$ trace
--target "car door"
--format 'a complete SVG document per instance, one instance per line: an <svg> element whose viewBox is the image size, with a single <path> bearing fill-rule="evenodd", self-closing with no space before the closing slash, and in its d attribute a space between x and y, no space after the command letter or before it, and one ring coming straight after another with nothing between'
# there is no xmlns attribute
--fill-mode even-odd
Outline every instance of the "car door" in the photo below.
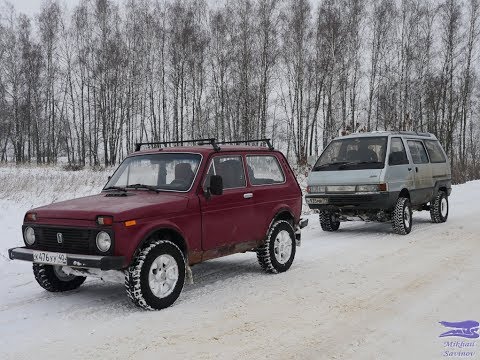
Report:
<svg viewBox="0 0 480 360"><path fill-rule="evenodd" d="M427 152L423 143L421 140L407 140L408 148L412 159L414 172L414 189L411 193L411 198L412 204L417 205L426 203L430 201L433 193L433 186L432 171Z"/></svg>
<svg viewBox="0 0 480 360"><path fill-rule="evenodd" d="M202 181L202 185L205 191L209 183L210 176L214 174L222 176L224 188L222 195L212 195L209 197L204 195L200 195L200 201L202 217L202 247L204 251L225 248L231 248L240 243L246 242L255 240L251 230L251 224L254 220L254 204L252 195L247 185L244 162L242 156L238 154L224 154L213 156L210 161L207 172Z"/></svg>
<svg viewBox="0 0 480 360"><path fill-rule="evenodd" d="M391 192L399 192L405 188L409 190L414 189L414 178L413 165L410 164L405 148L405 144L403 142L401 137L392 137L390 141L390 147L387 166L385 176L385 180L388 184L388 190Z"/></svg>
<svg viewBox="0 0 480 360"><path fill-rule="evenodd" d="M256 219L251 225L252 231L254 231L256 240L260 241L264 240L269 226L276 208L280 204L284 204L291 208L295 208L295 203L298 199L298 194L286 182L286 178L278 159L272 154L251 154L246 156L247 172L253 195L255 206Z"/></svg>

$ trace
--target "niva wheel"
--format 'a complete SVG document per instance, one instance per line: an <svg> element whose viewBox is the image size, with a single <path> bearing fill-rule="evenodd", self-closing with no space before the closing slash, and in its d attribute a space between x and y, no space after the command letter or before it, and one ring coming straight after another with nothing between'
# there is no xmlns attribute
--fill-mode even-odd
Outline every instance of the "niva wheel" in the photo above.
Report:
<svg viewBox="0 0 480 360"><path fill-rule="evenodd" d="M405 235L410 233L412 228L412 211L409 198L401 197L397 201L393 212L392 221L392 225L394 232L401 235Z"/></svg>
<svg viewBox="0 0 480 360"><path fill-rule="evenodd" d="M296 243L294 230L289 222L281 220L272 224L264 245L257 249L257 258L260 265L266 272L275 273L285 272L291 267L296 253Z"/></svg>
<svg viewBox="0 0 480 360"><path fill-rule="evenodd" d="M449 211L449 206L448 197L446 193L442 191L443 192L439 192L431 202L430 207L430 211L431 219L433 223L441 223L446 222L448 217Z"/></svg>
<svg viewBox="0 0 480 360"><path fill-rule="evenodd" d="M340 222L336 217L334 213L326 211L321 211L319 215L319 220L323 231L332 232L336 231L338 230L340 226Z"/></svg>
<svg viewBox="0 0 480 360"><path fill-rule="evenodd" d="M34 263L33 266L33 272L36 280L41 287L48 291L53 292L61 292L73 290L81 286L87 277L71 275L67 274L63 271L61 266L50 265Z"/></svg>
<svg viewBox="0 0 480 360"><path fill-rule="evenodd" d="M179 296L184 286L186 268L184 255L180 249L173 243L167 240L159 240L149 244L137 255L132 264L125 273L125 285L127 294L134 304L144 309L153 310L159 310L168 307L174 303Z"/></svg>

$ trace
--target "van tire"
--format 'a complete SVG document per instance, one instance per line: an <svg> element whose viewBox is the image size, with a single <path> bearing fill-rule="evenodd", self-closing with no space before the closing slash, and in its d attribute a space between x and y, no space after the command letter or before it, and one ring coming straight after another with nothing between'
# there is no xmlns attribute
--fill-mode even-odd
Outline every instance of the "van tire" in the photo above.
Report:
<svg viewBox="0 0 480 360"><path fill-rule="evenodd" d="M403 197L399 197L393 211L392 222L393 231L397 234L402 235L406 235L410 233L412 228L412 210L409 198Z"/></svg>
<svg viewBox="0 0 480 360"><path fill-rule="evenodd" d="M447 221L449 210L449 206L448 197L446 193L442 191L440 191L431 202L430 207L430 211L431 219L433 223L442 223Z"/></svg>
<svg viewBox="0 0 480 360"><path fill-rule="evenodd" d="M321 211L319 215L319 220L323 231L332 232L336 231L339 229L340 225L340 221L336 220L335 215L334 213L326 211Z"/></svg>

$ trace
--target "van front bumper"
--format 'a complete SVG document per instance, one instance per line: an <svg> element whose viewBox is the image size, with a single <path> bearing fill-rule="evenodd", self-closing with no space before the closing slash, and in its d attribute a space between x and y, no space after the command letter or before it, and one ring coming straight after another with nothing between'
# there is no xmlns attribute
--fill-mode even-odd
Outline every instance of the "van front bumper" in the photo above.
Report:
<svg viewBox="0 0 480 360"><path fill-rule="evenodd" d="M67 262L64 266L80 268L94 268L102 270L120 270L124 268L125 262L125 256L99 256L93 255L71 254L67 253ZM10 260L20 260L34 262L34 252L39 250L34 250L23 247L16 247L8 250Z"/></svg>
<svg viewBox="0 0 480 360"><path fill-rule="evenodd" d="M326 210L336 210L340 209L351 210L387 210L393 208L398 198L399 193L393 192L381 192L377 193L360 193L338 194L310 194L305 196L306 202L311 209Z"/></svg>

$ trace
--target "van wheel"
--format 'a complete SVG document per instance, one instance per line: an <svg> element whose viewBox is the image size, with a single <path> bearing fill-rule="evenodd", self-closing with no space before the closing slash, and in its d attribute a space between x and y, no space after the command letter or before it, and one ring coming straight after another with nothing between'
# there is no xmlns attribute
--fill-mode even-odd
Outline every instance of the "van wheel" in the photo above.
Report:
<svg viewBox="0 0 480 360"><path fill-rule="evenodd" d="M435 197L431 202L430 207L430 211L431 219L433 223L441 223L446 222L448 217L449 211L449 206L448 197L445 192L441 191Z"/></svg>
<svg viewBox="0 0 480 360"><path fill-rule="evenodd" d="M61 292L68 291L76 289L82 285L86 278L86 277L71 275L67 274L63 271L61 266L56 266L43 264L33 263L33 272L36 280L41 287L48 291L53 292Z"/></svg>
<svg viewBox="0 0 480 360"><path fill-rule="evenodd" d="M135 258L132 264L125 272L125 283L126 291L128 296L136 306L148 310L159 310L170 306L177 300L184 286L186 270L185 259L181 250L172 242L165 240L159 240L151 243L144 248Z"/></svg>
<svg viewBox="0 0 480 360"><path fill-rule="evenodd" d="M332 232L333 232L338 230L340 226L340 222L336 217L334 213L326 211L321 211L319 215L319 220L323 231Z"/></svg>
<svg viewBox="0 0 480 360"><path fill-rule="evenodd" d="M294 230L289 222L283 220L279 220L272 224L264 245L257 249L257 258L259 263L263 270L270 273L279 273L287 271L292 266L296 251L296 243Z"/></svg>
<svg viewBox="0 0 480 360"><path fill-rule="evenodd" d="M392 225L394 232L401 235L405 235L410 233L412 228L412 210L409 199L404 197L400 197L397 201L393 213L392 221Z"/></svg>

